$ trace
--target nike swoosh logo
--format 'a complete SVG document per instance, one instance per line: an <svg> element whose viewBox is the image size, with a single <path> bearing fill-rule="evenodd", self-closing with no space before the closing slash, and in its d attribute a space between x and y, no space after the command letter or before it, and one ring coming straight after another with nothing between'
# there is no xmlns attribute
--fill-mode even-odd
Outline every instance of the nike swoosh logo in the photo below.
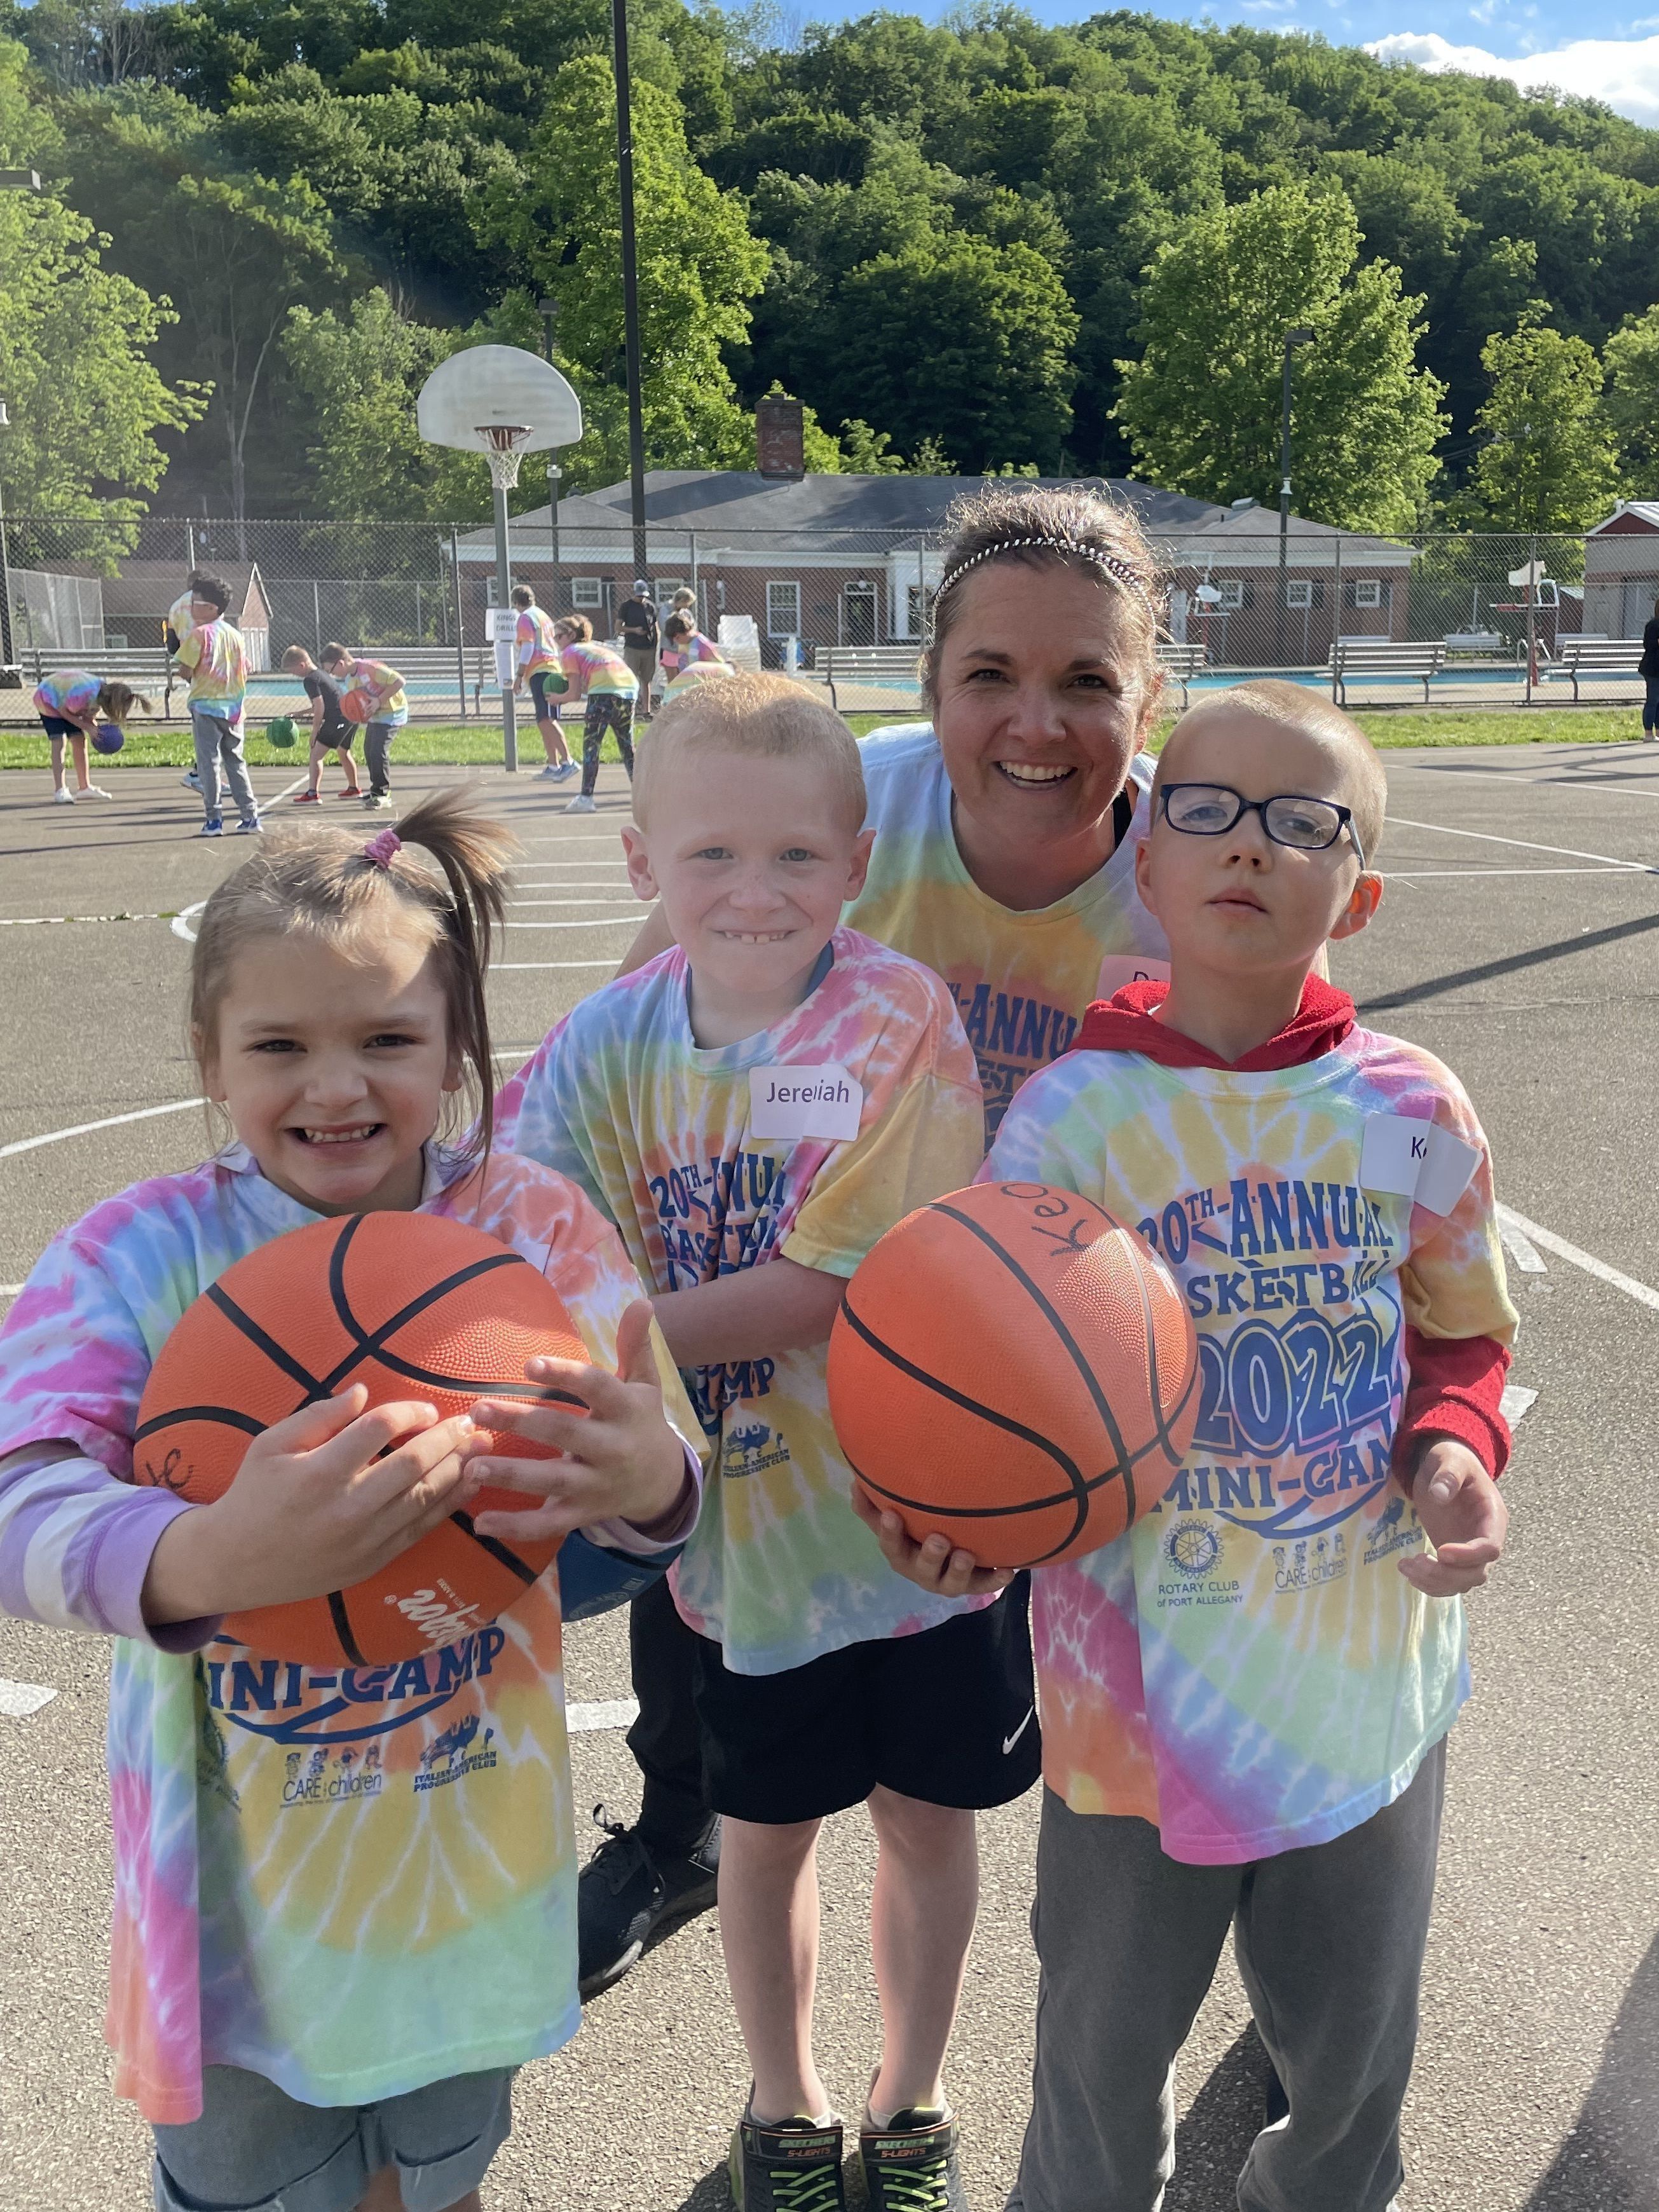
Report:
<svg viewBox="0 0 1659 2212"><path fill-rule="evenodd" d="M1003 1741L1002 1751L1005 1757L1010 1754L1021 1738L1035 1715L1035 1706L1029 1709L1027 1714L1016 1730Z"/></svg>

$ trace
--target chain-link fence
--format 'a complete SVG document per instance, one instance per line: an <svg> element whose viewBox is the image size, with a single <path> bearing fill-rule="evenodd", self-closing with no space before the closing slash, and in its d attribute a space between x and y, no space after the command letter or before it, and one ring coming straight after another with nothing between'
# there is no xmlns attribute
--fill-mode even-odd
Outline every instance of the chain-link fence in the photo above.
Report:
<svg viewBox="0 0 1659 2212"><path fill-rule="evenodd" d="M1166 661L1189 689L1256 672L1284 672L1366 704L1601 701L1636 695L1640 633L1659 592L1659 532L1631 529L1577 536L1433 535L1395 538L1339 531L1293 518L1285 534L1259 507L1154 539L1168 598ZM150 518L129 524L94 516L8 519L1 528L11 652L29 685L50 667L87 662L111 673L117 658L154 683L165 677L161 626L192 568L223 576L256 672L255 707L285 705L295 687L279 673L283 649L337 641L404 668L413 714L430 720L497 712L488 615L498 595L494 532L470 525ZM920 650L943 557L937 533L891 531L682 530L650 525L644 562L659 603L690 590L700 627L751 659L832 681L844 707L902 708L918 696L907 655ZM512 523L512 571L550 611L586 614L599 637L611 635L639 562L628 521L560 523L544 509Z"/></svg>

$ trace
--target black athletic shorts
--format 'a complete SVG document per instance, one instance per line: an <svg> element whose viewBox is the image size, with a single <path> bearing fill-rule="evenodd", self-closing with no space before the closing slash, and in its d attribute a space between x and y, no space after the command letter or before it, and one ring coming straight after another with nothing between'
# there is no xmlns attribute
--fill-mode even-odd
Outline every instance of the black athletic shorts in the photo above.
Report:
<svg viewBox="0 0 1659 2212"><path fill-rule="evenodd" d="M532 671L528 680L534 704L534 713L536 720L557 720L557 696L550 699L546 688L550 676L558 674L557 671L544 668ZM562 696L568 690L568 683L562 680L558 696Z"/></svg>
<svg viewBox="0 0 1659 2212"><path fill-rule="evenodd" d="M922 1632L848 1646L793 1669L763 1677L735 1674L726 1667L717 1643L697 1637L693 1693L700 1724L706 1802L715 1811L759 1824L786 1825L829 1815L863 1802L878 1783L898 1794L941 1806L979 1810L1012 1801L1037 1781L1042 1763L1030 1641L1028 1578L1022 1575L993 1606Z"/></svg>
<svg viewBox="0 0 1659 2212"><path fill-rule="evenodd" d="M42 713L40 719L46 733L50 738L59 740L86 734L82 727L63 717Z"/></svg>
<svg viewBox="0 0 1659 2212"><path fill-rule="evenodd" d="M343 718L337 723L325 723L313 741L324 747L343 754L351 751L357 726Z"/></svg>

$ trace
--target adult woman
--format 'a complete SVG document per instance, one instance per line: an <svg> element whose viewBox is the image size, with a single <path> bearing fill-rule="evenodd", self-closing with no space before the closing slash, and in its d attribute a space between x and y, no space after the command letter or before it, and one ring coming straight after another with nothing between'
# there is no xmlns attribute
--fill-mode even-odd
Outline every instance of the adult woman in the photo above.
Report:
<svg viewBox="0 0 1659 2212"><path fill-rule="evenodd" d="M1135 892L1132 825L1145 806L1152 766L1140 750L1158 708L1158 586L1150 551L1129 514L1088 490L987 489L956 511L921 675L932 722L883 731L862 746L875 844L866 886L846 918L867 933L934 968L950 984L978 1059L993 1130L1020 1080L1066 1048L1088 1002L1137 975L1167 975L1164 936ZM635 1603L630 1627L634 1682L642 1711L628 1740L646 1777L639 1828L615 1832L584 1871L580 1893L582 1980L593 1988L627 1968L649 1935L713 1903L717 1842L702 1799L700 1750L689 1693L688 1640L665 1586ZM654 955L668 940L654 915L629 952L629 968Z"/></svg>

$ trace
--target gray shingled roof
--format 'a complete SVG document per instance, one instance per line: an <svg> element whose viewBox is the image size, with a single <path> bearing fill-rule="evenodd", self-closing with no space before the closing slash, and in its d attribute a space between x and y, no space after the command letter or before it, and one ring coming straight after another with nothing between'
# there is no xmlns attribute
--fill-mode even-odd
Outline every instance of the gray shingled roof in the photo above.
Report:
<svg viewBox="0 0 1659 2212"><path fill-rule="evenodd" d="M938 532L952 501L974 488L978 480L945 477L815 475L793 480L764 477L757 471L664 471L647 472L647 522L654 528L742 538L758 550L755 533ZM1031 482L1052 488L1083 481L1131 504L1144 525L1155 531L1202 528L1226 515L1226 509L1124 479L1037 479ZM630 489L625 481L559 501L560 531L610 538L630 527ZM550 512L545 505L514 518L515 526L546 531ZM468 546L494 544L487 528L463 536Z"/></svg>

